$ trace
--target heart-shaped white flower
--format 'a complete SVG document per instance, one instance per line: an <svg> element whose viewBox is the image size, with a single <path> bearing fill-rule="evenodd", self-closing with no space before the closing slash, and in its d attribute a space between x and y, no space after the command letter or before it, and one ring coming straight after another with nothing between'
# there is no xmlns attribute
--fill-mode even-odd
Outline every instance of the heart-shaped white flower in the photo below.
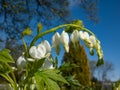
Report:
<svg viewBox="0 0 120 90"><path fill-rule="evenodd" d="M79 31L79 35L82 40L86 40L89 39L89 34L87 32Z"/></svg>
<svg viewBox="0 0 120 90"><path fill-rule="evenodd" d="M69 37L68 32L67 34L64 30L61 35L61 36L60 40L61 38L61 43L62 43L64 47L66 52L69 52Z"/></svg>
<svg viewBox="0 0 120 90"><path fill-rule="evenodd" d="M35 59L40 59L44 57L45 57L46 52L46 48L45 48L44 44L41 43L37 46L32 46L29 51L30 56Z"/></svg>
<svg viewBox="0 0 120 90"><path fill-rule="evenodd" d="M70 37L70 38L73 44L74 43L75 43L79 41L79 34L78 30L77 30L73 31L73 32Z"/></svg>
<svg viewBox="0 0 120 90"><path fill-rule="evenodd" d="M55 52L56 50L57 55L59 55L60 49L60 34L57 32L53 35L52 40L52 46L55 47Z"/></svg>

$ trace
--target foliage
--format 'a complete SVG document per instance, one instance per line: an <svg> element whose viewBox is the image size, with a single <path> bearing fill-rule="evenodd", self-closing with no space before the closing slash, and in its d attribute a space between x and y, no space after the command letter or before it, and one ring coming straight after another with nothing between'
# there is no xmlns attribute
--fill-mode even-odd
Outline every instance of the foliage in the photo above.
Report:
<svg viewBox="0 0 120 90"><path fill-rule="evenodd" d="M79 28L81 28L77 30L73 30L70 37L71 41L74 42L73 44L78 46L79 48L79 44L75 44L77 43L75 41L80 39L84 41L85 44L88 44L88 41L90 45L87 45L88 49L89 48L95 49L98 55L98 61L102 59L101 58L103 59L103 54L102 49L98 40L94 34L89 30L77 24L65 24L58 26L48 30L41 32L40 31L41 28L40 28L38 24L38 29L39 29L36 35L31 42L29 46L28 47L24 39L26 35L30 35L32 31L28 28L23 31L22 34L22 39L25 50L17 60L16 63L14 61L11 55L10 56L10 52L8 49L4 49L0 51L0 76L7 80L8 84L10 84L11 88L14 90L56 90L60 90L60 86L65 84L69 86L69 82L74 85L80 86L80 85L77 80L74 80L74 76L67 77L67 80L63 77L60 70L58 69L54 59L52 56L51 49L56 47L59 48L61 42L66 52L68 53L72 51L73 50L69 49L69 37L68 33L63 30L64 31L60 34L57 32L53 35L52 40L52 47L47 40L42 41L37 45L36 46L36 41L45 35L56 31L60 29L60 28L64 28L69 26ZM72 62L72 66L77 68L81 66L77 66L73 63ZM76 33L79 37L80 38L75 39L75 35ZM84 61L79 65L83 66L81 65L87 62L86 60L84 63ZM80 50L82 49L76 49L75 52L79 52L78 50L82 51ZM85 74L80 76L83 77L86 75L86 73L83 73ZM16 64L16 66L12 66L11 63L14 64ZM81 34L79 36L79 32L80 34L82 30L83 33ZM93 39L95 42L90 41ZM56 52L56 54L57 54L59 55L60 54ZM86 35L84 34L87 34L87 37L85 37ZM73 59L77 60L76 58ZM88 68L84 69L87 70ZM78 72L80 72L76 70L78 69L75 70ZM79 78L75 78L78 79L79 81ZM87 82L83 83L86 84ZM81 53L82 55L83 53L83 52ZM87 77L86 81L88 79ZM83 36L82 38L80 37ZM54 66L53 64L54 62ZM16 74L17 72L17 76Z"/></svg>
<svg viewBox="0 0 120 90"><path fill-rule="evenodd" d="M78 41L77 43L77 47L74 47L74 45L71 41L70 46L70 51L69 53L65 53L63 58L63 62L66 63L75 64L72 68L71 65L67 68L65 68L67 69L63 71L63 76L67 76L65 77L70 76L74 76L74 79L78 80L79 83L84 86L90 86L90 82L91 84L90 79L90 75L89 60L87 58L85 51L83 47L83 45L82 47ZM71 70L66 70L69 68ZM70 89L72 90L72 88ZM77 90L79 90L78 88Z"/></svg>

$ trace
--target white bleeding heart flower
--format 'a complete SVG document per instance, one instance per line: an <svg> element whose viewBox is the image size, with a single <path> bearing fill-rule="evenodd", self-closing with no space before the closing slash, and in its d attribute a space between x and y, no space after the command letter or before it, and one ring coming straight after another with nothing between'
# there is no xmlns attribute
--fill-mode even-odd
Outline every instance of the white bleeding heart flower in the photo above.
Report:
<svg viewBox="0 0 120 90"><path fill-rule="evenodd" d="M49 42L46 40L44 41L37 46L32 46L29 51L30 56L35 59L40 59L46 57L44 56L48 56L46 55L51 52L51 48ZM29 60L29 59L28 58L28 60ZM31 60L30 59L30 61L31 61Z"/></svg>
<svg viewBox="0 0 120 90"><path fill-rule="evenodd" d="M85 40L85 43L87 47L91 48L95 47L95 46L97 42L95 36L91 35L88 39Z"/></svg>
<svg viewBox="0 0 120 90"><path fill-rule="evenodd" d="M79 35L82 40L86 40L89 39L89 34L87 32L79 31Z"/></svg>
<svg viewBox="0 0 120 90"><path fill-rule="evenodd" d="M36 46L32 46L29 51L29 53L32 58L39 59L40 57L38 53L38 50Z"/></svg>
<svg viewBox="0 0 120 90"><path fill-rule="evenodd" d="M79 41L79 34L78 30L77 30L73 31L73 32L70 37L70 38L73 44L74 43L75 43Z"/></svg>
<svg viewBox="0 0 120 90"><path fill-rule="evenodd" d="M16 62L18 69L24 69L26 65L26 61L24 57L22 56L20 56L17 60Z"/></svg>
<svg viewBox="0 0 120 90"><path fill-rule="evenodd" d="M89 39L92 43L93 48L96 44L97 43L96 40L95 36L91 35L89 38Z"/></svg>
<svg viewBox="0 0 120 90"><path fill-rule="evenodd" d="M57 55L59 55L60 49L60 34L57 32L53 35L52 40L52 46L55 47L55 52L56 50Z"/></svg>
<svg viewBox="0 0 120 90"><path fill-rule="evenodd" d="M69 37L68 32L67 34L64 30L61 35L61 43L62 43L64 47L66 52L69 52Z"/></svg>

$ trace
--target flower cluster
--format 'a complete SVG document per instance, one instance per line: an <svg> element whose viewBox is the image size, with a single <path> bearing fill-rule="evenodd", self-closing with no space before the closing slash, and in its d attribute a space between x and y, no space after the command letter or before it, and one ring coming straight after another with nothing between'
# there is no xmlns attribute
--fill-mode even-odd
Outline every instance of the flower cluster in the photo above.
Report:
<svg viewBox="0 0 120 90"><path fill-rule="evenodd" d="M17 64L18 68L25 68L26 63L27 61L34 62L35 60L39 60L43 58L46 58L44 63L42 67L43 68L51 68L52 70L53 66L52 63L49 58L51 51L51 47L48 41L46 40L42 41L39 45L35 46L32 46L29 50L29 52L30 58L25 59L24 56L24 55L19 57L17 61Z"/></svg>
<svg viewBox="0 0 120 90"><path fill-rule="evenodd" d="M79 39L83 40L85 44L89 49L90 47L90 53L92 56L94 52L93 49L97 49L96 50L98 57L100 60L103 59L103 52L101 48L100 43L94 35L89 35L89 33L85 31L82 31L74 30L71 35L70 38L72 43L75 44L79 41ZM64 47L66 52L69 52L69 44L68 46L69 42L69 37L68 32L67 34L64 30L61 35L57 32L56 32L52 38L53 47L55 47L56 53L59 54L60 50L60 43L62 43Z"/></svg>
<svg viewBox="0 0 120 90"><path fill-rule="evenodd" d="M104 59L103 58L103 53L101 48L100 43L97 38L93 35L88 33L89 32L83 31L74 30L70 36L70 38L69 40L69 35L68 33L64 31L60 34L57 32L53 35L52 40L52 47L55 48L56 54L59 55L60 49L60 44L62 43L63 46L66 52L69 52L69 42L71 39L71 42L75 45L78 41L79 43L79 39L83 40L85 44L89 49L90 47L90 54L92 55L94 54L94 50L95 48L99 59L100 60ZM48 59L51 53L51 46L47 40L42 41L39 45L35 46L31 46L29 50L29 52L30 58L27 58L28 61L32 61L39 60L43 58L47 58L46 59L44 63L44 66L47 67L53 68L52 67L52 63L48 60L50 59ZM18 59L17 64L18 62L18 66L24 67L24 66L26 62L23 56L20 56ZM48 67L47 65L48 63Z"/></svg>

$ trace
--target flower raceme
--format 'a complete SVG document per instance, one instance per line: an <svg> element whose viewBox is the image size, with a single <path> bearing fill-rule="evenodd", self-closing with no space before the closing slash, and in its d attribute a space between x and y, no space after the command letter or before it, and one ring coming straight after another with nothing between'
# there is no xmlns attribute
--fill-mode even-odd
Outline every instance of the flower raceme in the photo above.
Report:
<svg viewBox="0 0 120 90"><path fill-rule="evenodd" d="M90 48L90 54L93 55L93 51L94 53L93 49L96 49L96 51L98 55L99 59L100 57L103 58L103 53L101 48L100 45L99 41L98 41L94 35L89 35L88 32L84 31L85 32L82 31L74 30L71 35L70 38L73 44L77 44L75 43L79 41L79 38L84 41L85 45L89 48ZM53 35L52 40L53 47L55 47L56 53L59 54L60 50L60 43L62 43L64 47L66 52L69 52L69 44L68 46L69 42L69 36L64 30L61 35L57 32Z"/></svg>
<svg viewBox="0 0 120 90"><path fill-rule="evenodd" d="M94 54L94 50L92 49L96 49L97 54L100 60L101 59L103 58L103 53L101 48L100 43L96 38L94 35L89 35L89 33L85 31L84 32L80 30L81 31L75 30L74 30L71 35L70 38L73 44L77 44L75 43L79 41L79 39L80 39L84 41L85 45L89 48L90 48L90 54L92 55ZM31 46L31 48L29 50L29 54L32 58L32 61L37 60L41 60L39 59L46 58L49 54L50 56L51 51L51 47L48 41L46 40L44 41L42 41L39 45L35 46ZM52 39L52 47L54 47L57 55L59 55L60 49L60 44L62 43L66 52L69 52L69 43L70 39L69 41L69 36L67 32L63 31L60 35L57 31L53 36ZM31 62L31 59L27 59L30 60Z"/></svg>
<svg viewBox="0 0 120 90"><path fill-rule="evenodd" d="M50 55L51 51L51 47L48 41L46 40L42 42L37 46L33 46L30 48L29 53L32 58L27 58L28 62L29 61L39 60L45 57L48 57ZM21 56L17 59L17 66L20 70L21 69L25 68L26 64L26 60L25 60L24 56L25 55ZM52 68L52 64L48 61L50 60L45 60L44 65L43 67L47 67ZM46 63L49 63L49 66L46 65Z"/></svg>
<svg viewBox="0 0 120 90"><path fill-rule="evenodd" d="M79 31L80 38L84 41L86 46L89 48L90 48L90 54L93 55L93 49L97 49L96 50L99 60L102 60L103 58L103 52L100 45L100 41L96 39L96 37L92 35L89 35L87 32Z"/></svg>

